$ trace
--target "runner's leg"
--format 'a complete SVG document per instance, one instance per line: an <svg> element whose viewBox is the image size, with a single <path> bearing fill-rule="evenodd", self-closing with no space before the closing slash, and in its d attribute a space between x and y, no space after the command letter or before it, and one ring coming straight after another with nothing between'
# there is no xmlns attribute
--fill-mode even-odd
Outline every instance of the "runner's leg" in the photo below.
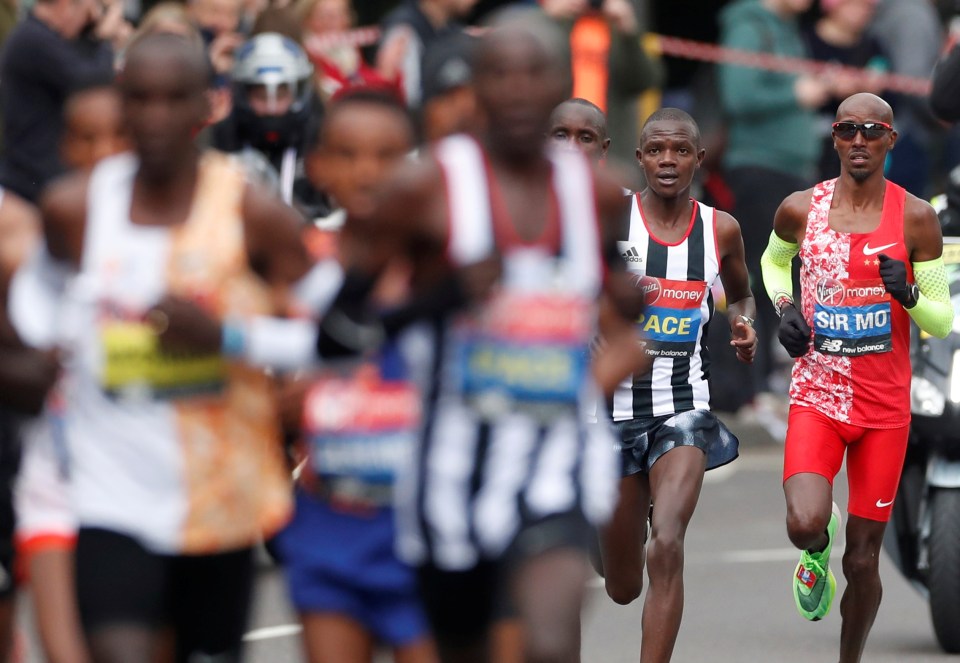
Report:
<svg viewBox="0 0 960 663"><path fill-rule="evenodd" d="M580 612L585 598L589 567L585 552L572 546L552 549L523 561L516 570L511 582L513 594L523 626L525 658L526 663L578 663L580 659Z"/></svg>
<svg viewBox="0 0 960 663"><path fill-rule="evenodd" d="M664 454L652 466L649 479L651 497L654 505L648 555L649 587L645 601L642 622L641 663L663 663L670 660L679 630L682 616L684 593L683 578L685 533L698 501L706 465L706 456L701 449L694 447L677 447Z"/></svg>
<svg viewBox="0 0 960 663"><path fill-rule="evenodd" d="M858 440L850 445L847 456L847 473L849 489L848 520L842 566L847 585L840 605L842 620L840 658L841 663L851 663L860 661L867 638L877 613L882 595L882 586L879 571L880 550L887 520L890 516L898 486L909 437L908 426L900 429L869 430Z"/></svg>
<svg viewBox="0 0 960 663"><path fill-rule="evenodd" d="M870 630L874 622L882 598L882 586L879 571L880 552L886 523L849 515L846 531L846 544L842 562L843 570L847 583L840 605L842 619L840 657L840 663L859 663Z"/></svg>
<svg viewBox="0 0 960 663"><path fill-rule="evenodd" d="M640 473L621 478L619 486L619 499L610 523L601 530L601 553L607 594L618 604L627 605L640 596L643 585L646 531L650 502L650 483L648 477Z"/></svg>
<svg viewBox="0 0 960 663"><path fill-rule="evenodd" d="M80 528L78 535L76 551L76 594L82 624L92 659L96 663L141 663L155 660L161 644L165 591L169 570L167 559L149 552L133 539L124 535L106 530Z"/></svg>
<svg viewBox="0 0 960 663"><path fill-rule="evenodd" d="M374 644L369 632L359 623L347 616L330 613L308 613L300 615L304 630L303 639L309 663L369 663L373 660Z"/></svg>
<svg viewBox="0 0 960 663"><path fill-rule="evenodd" d="M813 552L824 550L828 542L826 530L832 514L833 494L832 481L840 469L847 449L845 437L853 434L849 428L810 407L793 406L790 411L784 453L784 478L783 487L786 500L787 514L786 524L789 538L798 549Z"/></svg>
<svg viewBox="0 0 960 663"><path fill-rule="evenodd" d="M90 660L84 643L74 591L74 555L72 550L57 548L49 548L29 554L30 589L35 608L35 617L45 656L50 663L86 663Z"/></svg>
<svg viewBox="0 0 960 663"><path fill-rule="evenodd" d="M826 547L828 540L826 529L831 517L833 499L831 483L824 476L808 472L792 475L785 481L783 486L786 499L787 513L787 529L790 540L799 550L820 551Z"/></svg>

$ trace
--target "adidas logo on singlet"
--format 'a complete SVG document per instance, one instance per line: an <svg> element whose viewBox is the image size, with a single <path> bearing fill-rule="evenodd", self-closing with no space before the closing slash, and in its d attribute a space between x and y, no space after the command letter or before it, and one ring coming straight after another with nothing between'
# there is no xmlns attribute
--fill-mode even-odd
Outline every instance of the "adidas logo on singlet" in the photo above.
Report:
<svg viewBox="0 0 960 663"><path fill-rule="evenodd" d="M625 262L642 263L644 259L642 259L634 246L629 249L621 254Z"/></svg>

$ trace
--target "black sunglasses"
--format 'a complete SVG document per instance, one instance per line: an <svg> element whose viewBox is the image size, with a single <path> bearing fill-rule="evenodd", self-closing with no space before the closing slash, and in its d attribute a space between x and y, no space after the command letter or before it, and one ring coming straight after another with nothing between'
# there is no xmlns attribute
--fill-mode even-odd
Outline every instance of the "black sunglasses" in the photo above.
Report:
<svg viewBox="0 0 960 663"><path fill-rule="evenodd" d="M853 140L859 131L865 140L875 140L881 138L888 132L892 131L893 127L887 123L879 122L874 122L858 123L846 121L836 122L832 125L833 133L839 138L843 140Z"/></svg>

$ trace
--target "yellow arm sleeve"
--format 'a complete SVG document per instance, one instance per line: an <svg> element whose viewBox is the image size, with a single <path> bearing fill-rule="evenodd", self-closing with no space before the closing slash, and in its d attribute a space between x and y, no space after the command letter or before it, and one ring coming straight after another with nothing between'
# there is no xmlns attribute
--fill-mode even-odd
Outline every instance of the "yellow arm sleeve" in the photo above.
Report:
<svg viewBox="0 0 960 663"><path fill-rule="evenodd" d="M780 313L780 300L786 299L793 302L793 284L791 267L793 258L799 253L799 244L788 242L777 236L775 232L771 232L769 243L761 258L761 271L766 292L771 301Z"/></svg>
<svg viewBox="0 0 960 663"><path fill-rule="evenodd" d="M949 291L949 284L943 259L941 257L930 261L912 263L914 278L920 292L916 305L907 310L911 317L923 331L939 338L945 338L952 330L954 314Z"/></svg>

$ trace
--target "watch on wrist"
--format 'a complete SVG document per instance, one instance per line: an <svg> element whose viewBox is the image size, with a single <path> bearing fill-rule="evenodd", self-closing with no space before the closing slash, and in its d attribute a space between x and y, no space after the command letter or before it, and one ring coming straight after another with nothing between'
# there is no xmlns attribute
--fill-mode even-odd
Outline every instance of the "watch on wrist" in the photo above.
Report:
<svg viewBox="0 0 960 663"><path fill-rule="evenodd" d="M909 309L913 308L917 303L920 295L919 286L915 283L913 283L908 286L908 301L904 304L904 308Z"/></svg>
<svg viewBox="0 0 960 663"><path fill-rule="evenodd" d="M737 320L750 327L754 327L755 319L745 315L737 315Z"/></svg>
<svg viewBox="0 0 960 663"><path fill-rule="evenodd" d="M794 298L785 292L779 292L774 299L774 306L778 317L782 317L784 307L788 305L794 305Z"/></svg>

